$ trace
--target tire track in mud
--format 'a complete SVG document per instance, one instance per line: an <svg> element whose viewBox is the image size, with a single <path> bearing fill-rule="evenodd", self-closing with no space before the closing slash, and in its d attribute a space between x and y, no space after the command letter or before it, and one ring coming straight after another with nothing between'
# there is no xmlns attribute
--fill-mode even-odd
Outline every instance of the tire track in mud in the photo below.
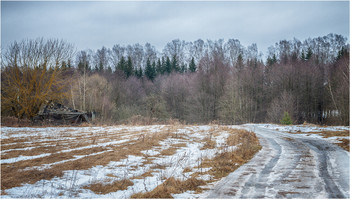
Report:
<svg viewBox="0 0 350 199"><path fill-rule="evenodd" d="M331 146L330 144L326 143L317 142L312 140L304 140L304 143L308 144L308 146L317 152L318 157L319 161L319 165L320 177L324 180L325 188L328 194L329 199L330 198L345 198L344 194L342 193L336 184L333 180L333 177L329 175L328 168L328 163L329 159L327 155L327 151L332 150L337 150L336 147Z"/></svg>
<svg viewBox="0 0 350 199"><path fill-rule="evenodd" d="M268 179L269 174L270 174L278 161L281 155L281 146L278 145L273 139L269 138L268 137L268 142L272 144L273 149L275 152L275 154L263 168L258 176L254 175L252 175L249 179L244 185L242 191L242 195L248 195L251 197L261 197L258 195L252 195L254 196L249 195L250 194L252 187L255 187L255 193L257 194L262 192L266 189L268 185L266 182Z"/></svg>
<svg viewBox="0 0 350 199"><path fill-rule="evenodd" d="M219 182L215 186L209 193L208 198L259 198L263 197L276 198L283 198L287 197L298 198L345 198L349 197L349 163L349 154L341 149L337 146L316 138L308 138L261 128L253 127L258 137L263 148L257 153L253 159ZM338 168L339 162L345 164ZM347 174L344 177L343 173Z"/></svg>

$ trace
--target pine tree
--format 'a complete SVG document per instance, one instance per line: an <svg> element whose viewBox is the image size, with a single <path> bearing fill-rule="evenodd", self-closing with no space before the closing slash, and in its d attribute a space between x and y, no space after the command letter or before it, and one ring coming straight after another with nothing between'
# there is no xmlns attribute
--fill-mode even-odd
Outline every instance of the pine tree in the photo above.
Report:
<svg viewBox="0 0 350 199"><path fill-rule="evenodd" d="M193 56L189 65L189 71L191 72L195 72L196 71L196 67L195 62Z"/></svg>

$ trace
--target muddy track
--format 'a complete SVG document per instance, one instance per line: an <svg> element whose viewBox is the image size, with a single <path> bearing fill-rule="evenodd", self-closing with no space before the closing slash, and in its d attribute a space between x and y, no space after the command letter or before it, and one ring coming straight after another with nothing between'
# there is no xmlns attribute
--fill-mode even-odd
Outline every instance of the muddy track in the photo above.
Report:
<svg viewBox="0 0 350 199"><path fill-rule="evenodd" d="M257 135L263 148L255 156L251 161L241 167L219 182L209 193L208 198L287 198L349 198L349 153L345 151L337 146L320 139L279 132L252 125L246 126L254 131Z"/></svg>

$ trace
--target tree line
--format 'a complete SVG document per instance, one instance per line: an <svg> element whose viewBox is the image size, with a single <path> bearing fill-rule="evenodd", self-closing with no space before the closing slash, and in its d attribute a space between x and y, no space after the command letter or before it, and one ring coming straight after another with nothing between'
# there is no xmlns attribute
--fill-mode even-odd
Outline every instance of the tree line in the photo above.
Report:
<svg viewBox="0 0 350 199"><path fill-rule="evenodd" d="M256 43L245 47L237 39L206 41L200 39L193 42L182 41L178 39L167 43L160 53L155 47L148 43L144 45L137 44L124 46L115 44L111 49L104 47L95 51L87 50L75 52L73 45L58 39L45 40L41 39L14 42L2 51L1 91L2 105L1 111L3 116L15 116L19 118L33 118L41 106L49 101L58 101L76 109L96 112L100 121L104 122L119 123L138 117L161 121L176 119L189 123L206 123L214 121L227 124L238 124L250 122L270 122L279 123L286 111L294 123L308 122L312 123L349 125L349 46L345 37L335 34L329 34L322 37L311 38L301 41L297 39L280 41L269 47L266 58L259 52Z"/></svg>

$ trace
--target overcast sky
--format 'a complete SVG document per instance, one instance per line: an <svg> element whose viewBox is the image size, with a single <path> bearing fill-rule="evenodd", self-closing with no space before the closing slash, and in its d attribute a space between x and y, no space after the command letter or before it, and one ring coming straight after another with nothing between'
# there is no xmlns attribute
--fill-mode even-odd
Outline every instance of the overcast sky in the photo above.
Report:
<svg viewBox="0 0 350 199"><path fill-rule="evenodd" d="M1 37L2 47L6 47L9 43L27 38L34 39L39 37L63 39L75 45L78 50L84 50L89 48L95 50L104 46L111 48L115 43L124 45L138 43L143 44L149 42L161 51L166 43L174 39L193 41L200 38L204 40L209 39L213 40L234 38L240 40L243 45L247 46L253 43L257 43L259 50L265 54L267 48L280 40L297 38L301 40L311 37L323 36L329 33L334 33L349 37L349 1L335 2L300 2L239 2L235 1L227 2L122 2L90 2L85 1L75 2L11 2L1 1Z"/></svg>

